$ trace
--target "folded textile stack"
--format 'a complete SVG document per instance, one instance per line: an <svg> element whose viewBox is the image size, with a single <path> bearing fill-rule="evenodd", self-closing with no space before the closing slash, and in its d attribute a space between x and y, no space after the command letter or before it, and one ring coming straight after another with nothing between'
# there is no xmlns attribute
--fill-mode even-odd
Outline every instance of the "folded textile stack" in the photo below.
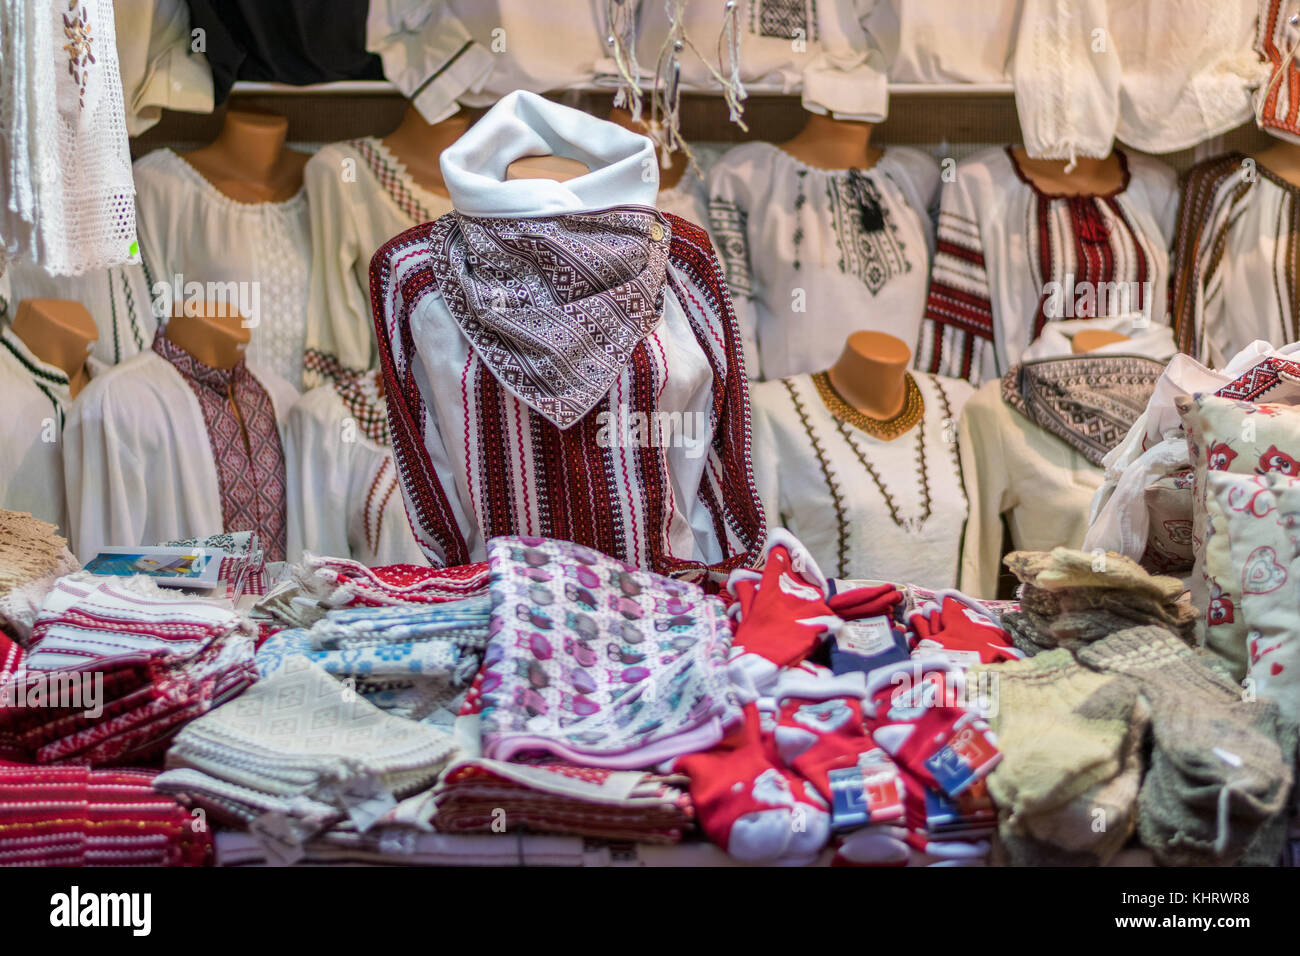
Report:
<svg viewBox="0 0 1300 956"><path fill-rule="evenodd" d="M0 690L0 739L34 763L77 761L94 765L145 763L161 754L169 739L184 723L239 694L256 679L250 624L220 604L165 592L145 577L107 580L81 573L59 579L42 605L20 670Z"/></svg>
<svg viewBox="0 0 1300 956"><path fill-rule="evenodd" d="M443 569L410 565L393 565L369 568L359 562L348 559L307 554L293 569L293 576L305 592L330 608L437 603L457 600L485 593L490 570L486 561Z"/></svg>
<svg viewBox="0 0 1300 956"><path fill-rule="evenodd" d="M269 582L261 540L255 531L242 531L226 533L200 538L182 539L163 543L163 547L192 547L218 550L224 552L219 573L219 595L233 602L239 602L245 595L260 596L267 592Z"/></svg>
<svg viewBox="0 0 1300 956"><path fill-rule="evenodd" d="M24 640L28 638L42 601L58 577L77 571L80 566L55 527L26 513L0 509L0 630Z"/></svg>
<svg viewBox="0 0 1300 956"><path fill-rule="evenodd" d="M483 752L489 759L508 760L521 753L546 752L577 764L634 770L715 745L739 715L725 666L732 634L723 604L693 585L643 571L577 544L538 538L500 537L488 542L491 577L491 639L485 657L481 685Z"/></svg>
<svg viewBox="0 0 1300 956"><path fill-rule="evenodd" d="M458 727L466 741L466 753L446 770L436 789L437 812L434 822L438 830L449 833L528 831L536 833L567 834L631 842L675 844L693 821L692 803L683 788L687 779L641 771L621 771L581 766L546 756L526 763L489 760L473 754L477 718L463 715Z"/></svg>
<svg viewBox="0 0 1300 956"><path fill-rule="evenodd" d="M1136 829L1138 791L1143 769L1141 752L1150 712L1135 681L1118 674L1095 672L1077 663L1067 649L1055 649L1021 661L978 668L971 676L987 678L996 689L998 706L990 718L1005 758L988 779L988 788L999 809L999 851L1011 865L1103 865L1116 856Z"/></svg>
<svg viewBox="0 0 1300 956"><path fill-rule="evenodd" d="M309 629L284 629L268 639L258 650L257 664L263 678L277 672L289 660L306 658L313 661L376 706L392 715L451 729L477 672L488 640L489 606L487 595L440 604L382 607L362 607L332 611Z"/></svg>
<svg viewBox="0 0 1300 956"><path fill-rule="evenodd" d="M211 828L171 798L153 791L154 771L122 769L92 769L82 766L33 766L0 762L0 866L199 866L212 862Z"/></svg>
<svg viewBox="0 0 1300 956"><path fill-rule="evenodd" d="M1133 560L1117 553L1100 554L1058 547L1050 552L1012 552L1004 561L1022 583L1020 589L1020 610L1003 614L1000 620L1017 647L1028 655L1056 647L1077 648L1124 629L1145 625L1167 628L1191 644L1195 639L1197 612L1183 597L1185 588L1178 578L1152 575Z"/></svg>
<svg viewBox="0 0 1300 956"><path fill-rule="evenodd" d="M1158 627L1139 627L1117 633L1078 651L1079 661L1102 673L1135 679L1150 707L1153 744L1151 763L1138 797L1138 832L1142 841L1164 865L1234 864L1275 865L1285 838L1287 802L1293 780L1297 729L1281 718L1275 702L1251 699L1223 673L1223 664L1209 652L1194 651L1169 632Z"/></svg>
<svg viewBox="0 0 1300 956"><path fill-rule="evenodd" d="M161 792L183 794L222 820L255 831L282 863L302 857L302 844L316 833L346 821L360 834L400 807L398 800L429 789L455 750L451 736L421 723L390 716L363 699L312 662L298 657L257 683L236 700L193 721L175 738L166 758L167 769L154 783Z"/></svg>

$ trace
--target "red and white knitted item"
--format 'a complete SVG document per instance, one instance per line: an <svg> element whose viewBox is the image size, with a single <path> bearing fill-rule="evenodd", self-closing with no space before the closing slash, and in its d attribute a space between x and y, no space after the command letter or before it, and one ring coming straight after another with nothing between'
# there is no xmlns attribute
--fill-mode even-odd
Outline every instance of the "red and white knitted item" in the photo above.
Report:
<svg viewBox="0 0 1300 956"><path fill-rule="evenodd" d="M96 770L81 766L35 766L0 762L0 866L208 866L212 860L212 830L205 819L192 814L172 797L156 793L152 785L156 773L145 770Z"/></svg>
<svg viewBox="0 0 1300 956"><path fill-rule="evenodd" d="M486 593L489 569L487 562L442 568L421 567L413 565L394 565L369 568L355 560L306 554L293 569L294 578L303 589L331 608L409 604L442 603Z"/></svg>
<svg viewBox="0 0 1300 956"><path fill-rule="evenodd" d="M827 802L832 801L831 771L856 767L862 754L875 749L875 745L864 729L861 703L866 694L865 676L857 672L819 679L812 679L786 671L778 682L774 698L780 710L780 722L774 733L778 752L785 765L811 783Z"/></svg>
<svg viewBox="0 0 1300 956"><path fill-rule="evenodd" d="M939 603L929 602L908 614L908 627L912 634L913 656L939 656L961 666L1021 659L1023 655L1012 644L1007 634L988 613L971 599L957 592L939 592Z"/></svg>
<svg viewBox="0 0 1300 956"><path fill-rule="evenodd" d="M736 620L734 644L781 667L797 664L808 656L843 623L826 604L827 581L809 552L794 536L784 529L776 528L769 533L764 548L762 575L756 579L753 572L734 572L728 582L728 588L738 601L730 610Z"/></svg>

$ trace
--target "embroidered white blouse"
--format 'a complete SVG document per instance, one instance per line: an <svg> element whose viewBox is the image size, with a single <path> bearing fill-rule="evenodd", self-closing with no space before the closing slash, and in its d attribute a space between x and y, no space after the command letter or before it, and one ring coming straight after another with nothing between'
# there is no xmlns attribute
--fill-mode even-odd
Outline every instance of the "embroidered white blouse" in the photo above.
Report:
<svg viewBox="0 0 1300 956"><path fill-rule="evenodd" d="M283 202L247 203L228 198L176 152L163 147L140 158L134 163L141 250L153 295L168 294L185 302L200 296L191 294L189 283L201 283L204 299L218 298L239 309L252 331L248 360L278 374L296 388L301 384L307 321L308 280L311 261L311 240L306 190Z"/></svg>
<svg viewBox="0 0 1300 956"><path fill-rule="evenodd" d="M66 412L73 403L67 373L39 359L7 324L0 331L0 393L4 406L4 414L0 416L0 446L4 451L0 458L0 509L28 512L60 529L61 535L69 536L64 492L63 429ZM92 379L105 371L105 365L92 357L87 360L87 369Z"/></svg>
<svg viewBox="0 0 1300 956"><path fill-rule="evenodd" d="M1125 168L1123 184L1109 195L1067 197L1045 193L1028 180L1007 147L979 151L958 164L954 181L945 184L940 197L935 260L915 358L916 368L967 379L976 385L1005 373L1050 320L1132 315L1141 322L1166 325L1169 252L1178 200L1176 175L1170 167L1140 155L1119 153Z"/></svg>
<svg viewBox="0 0 1300 956"><path fill-rule="evenodd" d="M148 544L213 535L225 532L216 463L199 401L181 374L163 357L150 349L102 373L82 390L67 417L64 435L64 458L69 528L77 556L84 562L104 546ZM281 426L298 393L278 375L250 364L250 368L270 397Z"/></svg>
<svg viewBox="0 0 1300 956"><path fill-rule="evenodd" d="M288 513L288 561L298 561L304 549L318 555L351 558L369 566L405 563L424 565L428 563L415 542L404 508L391 446L374 439L330 383L303 394L288 414L285 445ZM363 377L370 405L382 411L383 402L375 392L379 374L372 372Z"/></svg>
<svg viewBox="0 0 1300 956"><path fill-rule="evenodd" d="M805 164L773 144L753 141L731 149L713 166L709 176L711 234L726 272L746 346L746 367L751 378L770 379L827 368L839 355L849 334L862 329L887 332L910 343L915 341L924 309L933 240L928 213L939 188L939 169L934 160L918 150L891 146L870 170L823 170Z"/></svg>
<svg viewBox="0 0 1300 956"><path fill-rule="evenodd" d="M786 527L808 548L823 571L833 577L892 581L936 589L956 585L962 532L968 512L958 452L957 420L974 389L963 381L916 373L911 375L922 410L914 426L889 441L863 429L863 417L838 398L821 375L797 375L752 386L755 477L770 525Z"/></svg>
<svg viewBox="0 0 1300 956"><path fill-rule="evenodd" d="M311 389L333 375L338 365L356 372L373 368L377 357L370 300L369 269L372 256L384 243L412 225L433 220L452 209L451 200L422 188L380 138L369 137L323 146L306 165L304 176L311 226L312 263L306 313L306 365L303 376L304 386Z"/></svg>

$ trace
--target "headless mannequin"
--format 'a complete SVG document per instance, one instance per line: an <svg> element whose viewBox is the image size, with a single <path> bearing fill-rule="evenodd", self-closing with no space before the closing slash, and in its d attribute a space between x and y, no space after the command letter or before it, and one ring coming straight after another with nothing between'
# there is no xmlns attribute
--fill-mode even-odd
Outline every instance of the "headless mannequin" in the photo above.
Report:
<svg viewBox="0 0 1300 956"><path fill-rule="evenodd" d="M1077 333L1071 341L1071 349L1074 354L1085 354L1105 346L1131 339L1128 335L1111 330L1097 329L1087 329Z"/></svg>
<svg viewBox="0 0 1300 956"><path fill-rule="evenodd" d="M1031 159L1023 147L1015 147L1012 152L1019 169L1039 190L1050 195L1073 196L1104 195L1120 189L1124 182L1124 168L1117 153L1113 151L1103 159L1080 157L1076 159L1076 167L1069 173L1064 172L1068 162L1064 160Z"/></svg>
<svg viewBox="0 0 1300 956"><path fill-rule="evenodd" d="M886 421L903 411L906 397L906 375L911 359L910 349L902 340L885 333L858 330L850 335L840 356L828 371L832 386L847 403L872 418Z"/></svg>
<svg viewBox="0 0 1300 956"><path fill-rule="evenodd" d="M1251 154L1257 163L1292 185L1300 186L1300 144L1278 137L1274 137L1272 144L1264 150Z"/></svg>
<svg viewBox="0 0 1300 956"><path fill-rule="evenodd" d="M675 187L681 180L689 166L689 159L683 151L671 153L668 165L660 164L660 173L659 188L661 192ZM641 135L650 135L650 126L643 121L634 121L630 112L620 107L614 107L607 118L610 122Z"/></svg>
<svg viewBox="0 0 1300 956"><path fill-rule="evenodd" d="M828 115L810 113L803 129L791 139L779 145L782 150L807 165L824 170L840 170L854 168L865 171L871 169L884 154L885 150L869 145L874 124L865 122L837 120Z"/></svg>
<svg viewBox="0 0 1300 956"><path fill-rule="evenodd" d="M303 187L303 171L309 155L285 148L289 121L284 117L269 113L232 109L227 111L221 132L211 144L184 154L185 160L227 197L245 203L284 202L294 197Z"/></svg>
<svg viewBox="0 0 1300 956"><path fill-rule="evenodd" d="M40 360L65 372L69 379L71 396L75 398L91 377L85 363L91 347L98 337L98 330L88 310L80 302L54 299L27 299L19 302L11 327L14 333Z"/></svg>
<svg viewBox="0 0 1300 956"><path fill-rule="evenodd" d="M221 303L206 302L201 312L178 310L168 323L164 334L166 338L200 362L212 368L231 369L241 362L252 334L244 324L243 317ZM231 394L227 399L239 422L246 449L250 444L241 411Z"/></svg>
<svg viewBox="0 0 1300 956"><path fill-rule="evenodd" d="M429 124L413 106L409 106L397 128L382 138L385 147L397 157L417 184L422 188L445 198L448 194L442 175L439 161L441 153L464 134L482 114L481 110L462 110L436 124Z"/></svg>
<svg viewBox="0 0 1300 956"><path fill-rule="evenodd" d="M165 337L206 366L219 369L231 369L241 361L251 337L251 332L244 324L242 317L221 303L206 302L201 312L184 312L179 309L166 326Z"/></svg>
<svg viewBox="0 0 1300 956"><path fill-rule="evenodd" d="M533 179L548 179L560 182L564 182L590 172L589 168L578 160L552 155L523 157L509 164L506 171L506 180Z"/></svg>

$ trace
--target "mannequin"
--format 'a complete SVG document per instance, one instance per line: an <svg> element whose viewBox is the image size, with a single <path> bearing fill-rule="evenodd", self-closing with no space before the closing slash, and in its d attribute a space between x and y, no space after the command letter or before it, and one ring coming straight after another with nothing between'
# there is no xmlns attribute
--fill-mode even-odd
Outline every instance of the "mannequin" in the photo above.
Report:
<svg viewBox="0 0 1300 956"><path fill-rule="evenodd" d="M86 361L92 346L98 338L98 330L90 313L81 302L55 299L27 299L19 302L12 324L13 333L41 360L62 370L68 375L71 396L75 398L90 379Z"/></svg>
<svg viewBox="0 0 1300 956"><path fill-rule="evenodd" d="M560 182L564 182L589 173L589 168L578 160L551 155L524 157L509 164L506 171L506 180L533 179L548 179Z"/></svg>
<svg viewBox="0 0 1300 956"><path fill-rule="evenodd" d="M1300 143L1274 136L1272 143L1266 149L1252 154L1252 159L1292 185L1300 186Z"/></svg>
<svg viewBox="0 0 1300 956"><path fill-rule="evenodd" d="M284 202L295 196L303 186L303 169L310 156L285 147L289 120L276 114L245 109L230 109L226 114L222 130L216 139L208 145L184 154L184 159L226 196L239 202L250 203Z"/></svg>
<svg viewBox="0 0 1300 956"><path fill-rule="evenodd" d="M689 158L682 150L670 154L668 165L663 165L661 153L659 188L661 192L677 187L689 167ZM630 112L622 107L614 107L608 117L609 121L638 134L650 136L650 127L645 121L634 121Z"/></svg>
<svg viewBox="0 0 1300 956"><path fill-rule="evenodd" d="M1099 329L1087 329L1077 333L1070 342L1073 354L1084 354L1114 343L1130 340L1130 336L1116 331Z"/></svg>
<svg viewBox="0 0 1300 956"><path fill-rule="evenodd" d="M870 144L874 124L866 122L837 120L826 114L810 113L804 128L791 139L781 144L780 148L803 163L820 169L837 170L856 168L864 171L873 168L885 151Z"/></svg>
<svg viewBox="0 0 1300 956"><path fill-rule="evenodd" d="M200 362L212 368L231 369L241 361L251 339L251 333L244 323L243 317L223 303L207 302L199 314L184 313L178 310L166 327L165 336Z"/></svg>
<svg viewBox="0 0 1300 956"><path fill-rule="evenodd" d="M1072 171L1066 172L1067 160L1031 159L1023 147L1017 147L1012 150L1016 163L1024 174L1039 190L1050 195L1103 195L1122 188L1124 179L1123 165L1114 150L1105 158L1078 157L1075 161L1076 165Z"/></svg>
<svg viewBox="0 0 1300 956"><path fill-rule="evenodd" d="M832 384L842 397L861 412L875 419L891 419L902 410L906 395L906 373L912 356L908 347L902 340L886 333L859 330L850 335L839 358L827 372Z"/></svg>
<svg viewBox="0 0 1300 956"><path fill-rule="evenodd" d="M436 124L429 124L413 105L409 105L397 128L382 138L383 143L405 167L410 176L424 189L444 197L448 197L439 162L442 151L458 139L482 114L482 110L462 110Z"/></svg>

